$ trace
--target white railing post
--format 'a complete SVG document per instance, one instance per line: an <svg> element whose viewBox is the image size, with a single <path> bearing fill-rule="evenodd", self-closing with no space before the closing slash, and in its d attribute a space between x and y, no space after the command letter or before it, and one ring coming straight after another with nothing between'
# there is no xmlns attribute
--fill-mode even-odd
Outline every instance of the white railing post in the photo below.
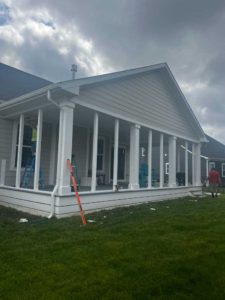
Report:
<svg viewBox="0 0 225 300"><path fill-rule="evenodd" d="M16 176L16 187L19 188L21 183L21 171L22 159L23 145L24 127L24 116L22 113L20 116L19 134L19 138L17 152L17 159Z"/></svg>
<svg viewBox="0 0 225 300"><path fill-rule="evenodd" d="M134 189L139 189L139 150L140 144L139 146L140 140L140 125L135 124L130 127L130 163L129 182L129 188L133 190Z"/></svg>
<svg viewBox="0 0 225 300"><path fill-rule="evenodd" d="M91 187L91 191L94 192L96 191L96 185L97 167L97 159L98 141L98 134L99 120L99 116L97 112L94 113L93 130L93 143L92 160L92 174Z"/></svg>
<svg viewBox="0 0 225 300"><path fill-rule="evenodd" d="M0 186L4 186L5 184L6 170L6 161L4 158L1 162L1 166L0 181Z"/></svg>
<svg viewBox="0 0 225 300"><path fill-rule="evenodd" d="M188 171L188 154L189 156L188 151L188 143L186 140L185 145L185 185L187 188L189 179L188 176L189 178Z"/></svg>
<svg viewBox="0 0 225 300"><path fill-rule="evenodd" d="M113 174L113 190L116 191L117 189L118 171L118 156L119 138L119 121L117 118L115 121L114 138L114 157Z"/></svg>
<svg viewBox="0 0 225 300"><path fill-rule="evenodd" d="M169 136L169 187L176 187L176 138L175 136L171 136L170 138Z"/></svg>
<svg viewBox="0 0 225 300"><path fill-rule="evenodd" d="M160 135L160 187L161 189L164 185L164 136L162 132Z"/></svg>
<svg viewBox="0 0 225 300"><path fill-rule="evenodd" d="M152 186L152 130L149 130L148 135L148 188L151 188Z"/></svg>
<svg viewBox="0 0 225 300"><path fill-rule="evenodd" d="M40 108L38 111L38 116L37 133L36 149L35 160L35 164L34 181L34 190L38 190L39 188L40 169L41 149L42 137L43 117L43 112Z"/></svg>

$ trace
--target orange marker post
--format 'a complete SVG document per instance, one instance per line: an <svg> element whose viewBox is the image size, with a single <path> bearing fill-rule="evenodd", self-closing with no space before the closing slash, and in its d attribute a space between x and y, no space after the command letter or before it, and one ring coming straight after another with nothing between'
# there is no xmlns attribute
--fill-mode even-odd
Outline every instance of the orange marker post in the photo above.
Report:
<svg viewBox="0 0 225 300"><path fill-rule="evenodd" d="M74 176L72 167L71 163L69 159L67 159L67 164L70 170L71 177L73 184L76 195L76 196L78 203L78 204L80 211L83 224L84 225L86 225L86 221L83 209L81 204L80 197L79 192L78 194L78 189L76 180Z"/></svg>

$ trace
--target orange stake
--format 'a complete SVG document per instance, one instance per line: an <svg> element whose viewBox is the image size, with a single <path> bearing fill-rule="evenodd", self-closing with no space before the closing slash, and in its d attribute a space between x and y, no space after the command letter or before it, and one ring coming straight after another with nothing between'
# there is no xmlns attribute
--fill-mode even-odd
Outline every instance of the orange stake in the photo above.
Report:
<svg viewBox="0 0 225 300"><path fill-rule="evenodd" d="M80 197L79 192L78 194L78 189L76 180L74 176L72 167L71 163L69 159L67 159L67 164L70 170L71 177L73 184L76 195L76 196L78 203L78 204L80 211L83 224L84 225L86 225L86 221L83 209L81 204Z"/></svg>

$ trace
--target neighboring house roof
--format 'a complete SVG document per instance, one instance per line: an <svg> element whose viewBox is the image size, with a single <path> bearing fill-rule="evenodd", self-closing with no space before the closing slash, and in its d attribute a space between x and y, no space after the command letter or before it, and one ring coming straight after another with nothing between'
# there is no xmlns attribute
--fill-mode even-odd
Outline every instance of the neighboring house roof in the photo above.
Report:
<svg viewBox="0 0 225 300"><path fill-rule="evenodd" d="M207 135L206 136L206 137L208 141L209 142L202 145L201 154L207 157L211 160L224 160L225 162L225 145L211 137Z"/></svg>
<svg viewBox="0 0 225 300"><path fill-rule="evenodd" d="M51 82L42 78L33 75L12 67L2 63L0 63L0 103L6 101L10 100L10 99L18 97L22 95L41 88L50 84L51 84Z"/></svg>

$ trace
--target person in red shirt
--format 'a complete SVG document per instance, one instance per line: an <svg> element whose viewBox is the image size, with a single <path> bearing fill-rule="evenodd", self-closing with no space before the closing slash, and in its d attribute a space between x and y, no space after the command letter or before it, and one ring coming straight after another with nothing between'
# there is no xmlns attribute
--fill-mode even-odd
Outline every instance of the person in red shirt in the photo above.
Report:
<svg viewBox="0 0 225 300"><path fill-rule="evenodd" d="M211 189L212 196L214 199L214 196L217 197L218 189L218 187L221 182L221 180L219 172L214 168L212 168L210 172L209 171L209 175L208 178Z"/></svg>

